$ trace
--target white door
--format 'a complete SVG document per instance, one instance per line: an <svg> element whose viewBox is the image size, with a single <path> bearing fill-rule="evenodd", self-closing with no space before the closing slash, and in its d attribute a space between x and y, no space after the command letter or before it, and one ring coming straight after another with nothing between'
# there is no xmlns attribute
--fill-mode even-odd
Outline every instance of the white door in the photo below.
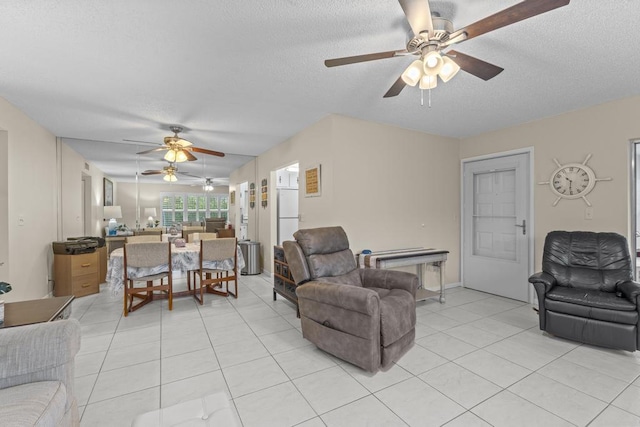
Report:
<svg viewBox="0 0 640 427"><path fill-rule="evenodd" d="M466 162L463 167L463 279L465 287L522 301L529 302L529 239L531 222L529 216L530 184L529 153L524 153Z"/></svg>

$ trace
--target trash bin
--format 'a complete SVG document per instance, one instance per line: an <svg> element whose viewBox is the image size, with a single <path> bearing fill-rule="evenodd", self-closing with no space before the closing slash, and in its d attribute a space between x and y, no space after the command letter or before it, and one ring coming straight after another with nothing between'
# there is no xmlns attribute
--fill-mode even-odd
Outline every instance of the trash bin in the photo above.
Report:
<svg viewBox="0 0 640 427"><path fill-rule="evenodd" d="M245 241L241 241L237 243L240 247L244 259L245 265L241 272L242 275L253 275L260 274L260 269L259 254L260 246L259 242Z"/></svg>

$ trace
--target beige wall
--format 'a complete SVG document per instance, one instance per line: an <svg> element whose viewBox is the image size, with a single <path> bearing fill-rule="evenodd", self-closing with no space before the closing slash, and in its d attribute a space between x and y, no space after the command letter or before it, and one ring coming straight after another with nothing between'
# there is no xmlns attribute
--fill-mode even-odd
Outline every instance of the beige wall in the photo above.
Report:
<svg viewBox="0 0 640 427"><path fill-rule="evenodd" d="M588 200L593 204L593 220L585 220L586 204L581 200L561 200L556 207L551 206L555 199L548 186L534 184L535 246L535 267L537 271L541 266L541 252L546 234L553 230L611 231L629 236L630 177L629 140L640 137L640 121L637 116L640 109L640 97L633 97L541 120L463 140L460 146L460 158L466 158L525 147L534 147L534 183L548 181L556 166L552 159L557 158L560 163L582 162L589 153L594 155L587 164L593 168L598 177L613 177L613 182L599 182L588 196Z"/></svg>
<svg viewBox="0 0 640 427"><path fill-rule="evenodd" d="M420 246L445 248L451 251L446 274L447 283L457 282L459 278L459 149L457 140L336 115L325 118L257 158L255 179L258 186L262 178L269 178L269 208L256 207L258 239L262 243L265 270L271 271L272 247L275 240L275 188L272 172L293 163L299 163L301 171L299 209L301 216L300 228L340 225L346 229L354 253L366 248L374 250ZM304 197L304 169L321 164L322 192L321 197ZM243 171L236 171L230 176L233 184L253 177L250 165Z"/></svg>
<svg viewBox="0 0 640 427"><path fill-rule="evenodd" d="M5 301L15 301L45 297L49 291L48 280L50 273L51 243L56 237L57 210L56 137L40 126L4 99L0 98L0 129L6 132L6 139L0 139L0 144L6 144L0 151L6 155L6 168L1 168L0 180L7 182L6 193L6 205L0 204L2 223L6 222L6 235L0 234L0 245L6 248L5 256L0 261L6 264L0 268L0 280L13 284L13 291L3 296ZM20 217L24 219L24 225L18 225Z"/></svg>

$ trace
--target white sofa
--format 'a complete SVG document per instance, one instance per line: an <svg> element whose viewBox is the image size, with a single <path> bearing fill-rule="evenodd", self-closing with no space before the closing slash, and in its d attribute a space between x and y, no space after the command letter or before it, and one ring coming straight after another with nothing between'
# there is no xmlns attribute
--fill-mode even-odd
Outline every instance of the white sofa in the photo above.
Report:
<svg viewBox="0 0 640 427"><path fill-rule="evenodd" d="M18 327L0 329L0 426L79 426L79 420L77 404L74 392L74 358L80 347L80 326L76 319L69 319Z"/></svg>

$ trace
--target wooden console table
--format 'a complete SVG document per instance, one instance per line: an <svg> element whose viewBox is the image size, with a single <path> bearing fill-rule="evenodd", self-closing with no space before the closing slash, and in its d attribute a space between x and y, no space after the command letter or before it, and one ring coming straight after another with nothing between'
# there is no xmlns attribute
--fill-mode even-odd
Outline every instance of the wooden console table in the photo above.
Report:
<svg viewBox="0 0 640 427"><path fill-rule="evenodd" d="M71 313L71 303L75 297L73 296L64 296L62 297L56 297L8 303L5 304L5 316L4 323L0 324L0 328L12 327L52 321L69 318Z"/></svg>

